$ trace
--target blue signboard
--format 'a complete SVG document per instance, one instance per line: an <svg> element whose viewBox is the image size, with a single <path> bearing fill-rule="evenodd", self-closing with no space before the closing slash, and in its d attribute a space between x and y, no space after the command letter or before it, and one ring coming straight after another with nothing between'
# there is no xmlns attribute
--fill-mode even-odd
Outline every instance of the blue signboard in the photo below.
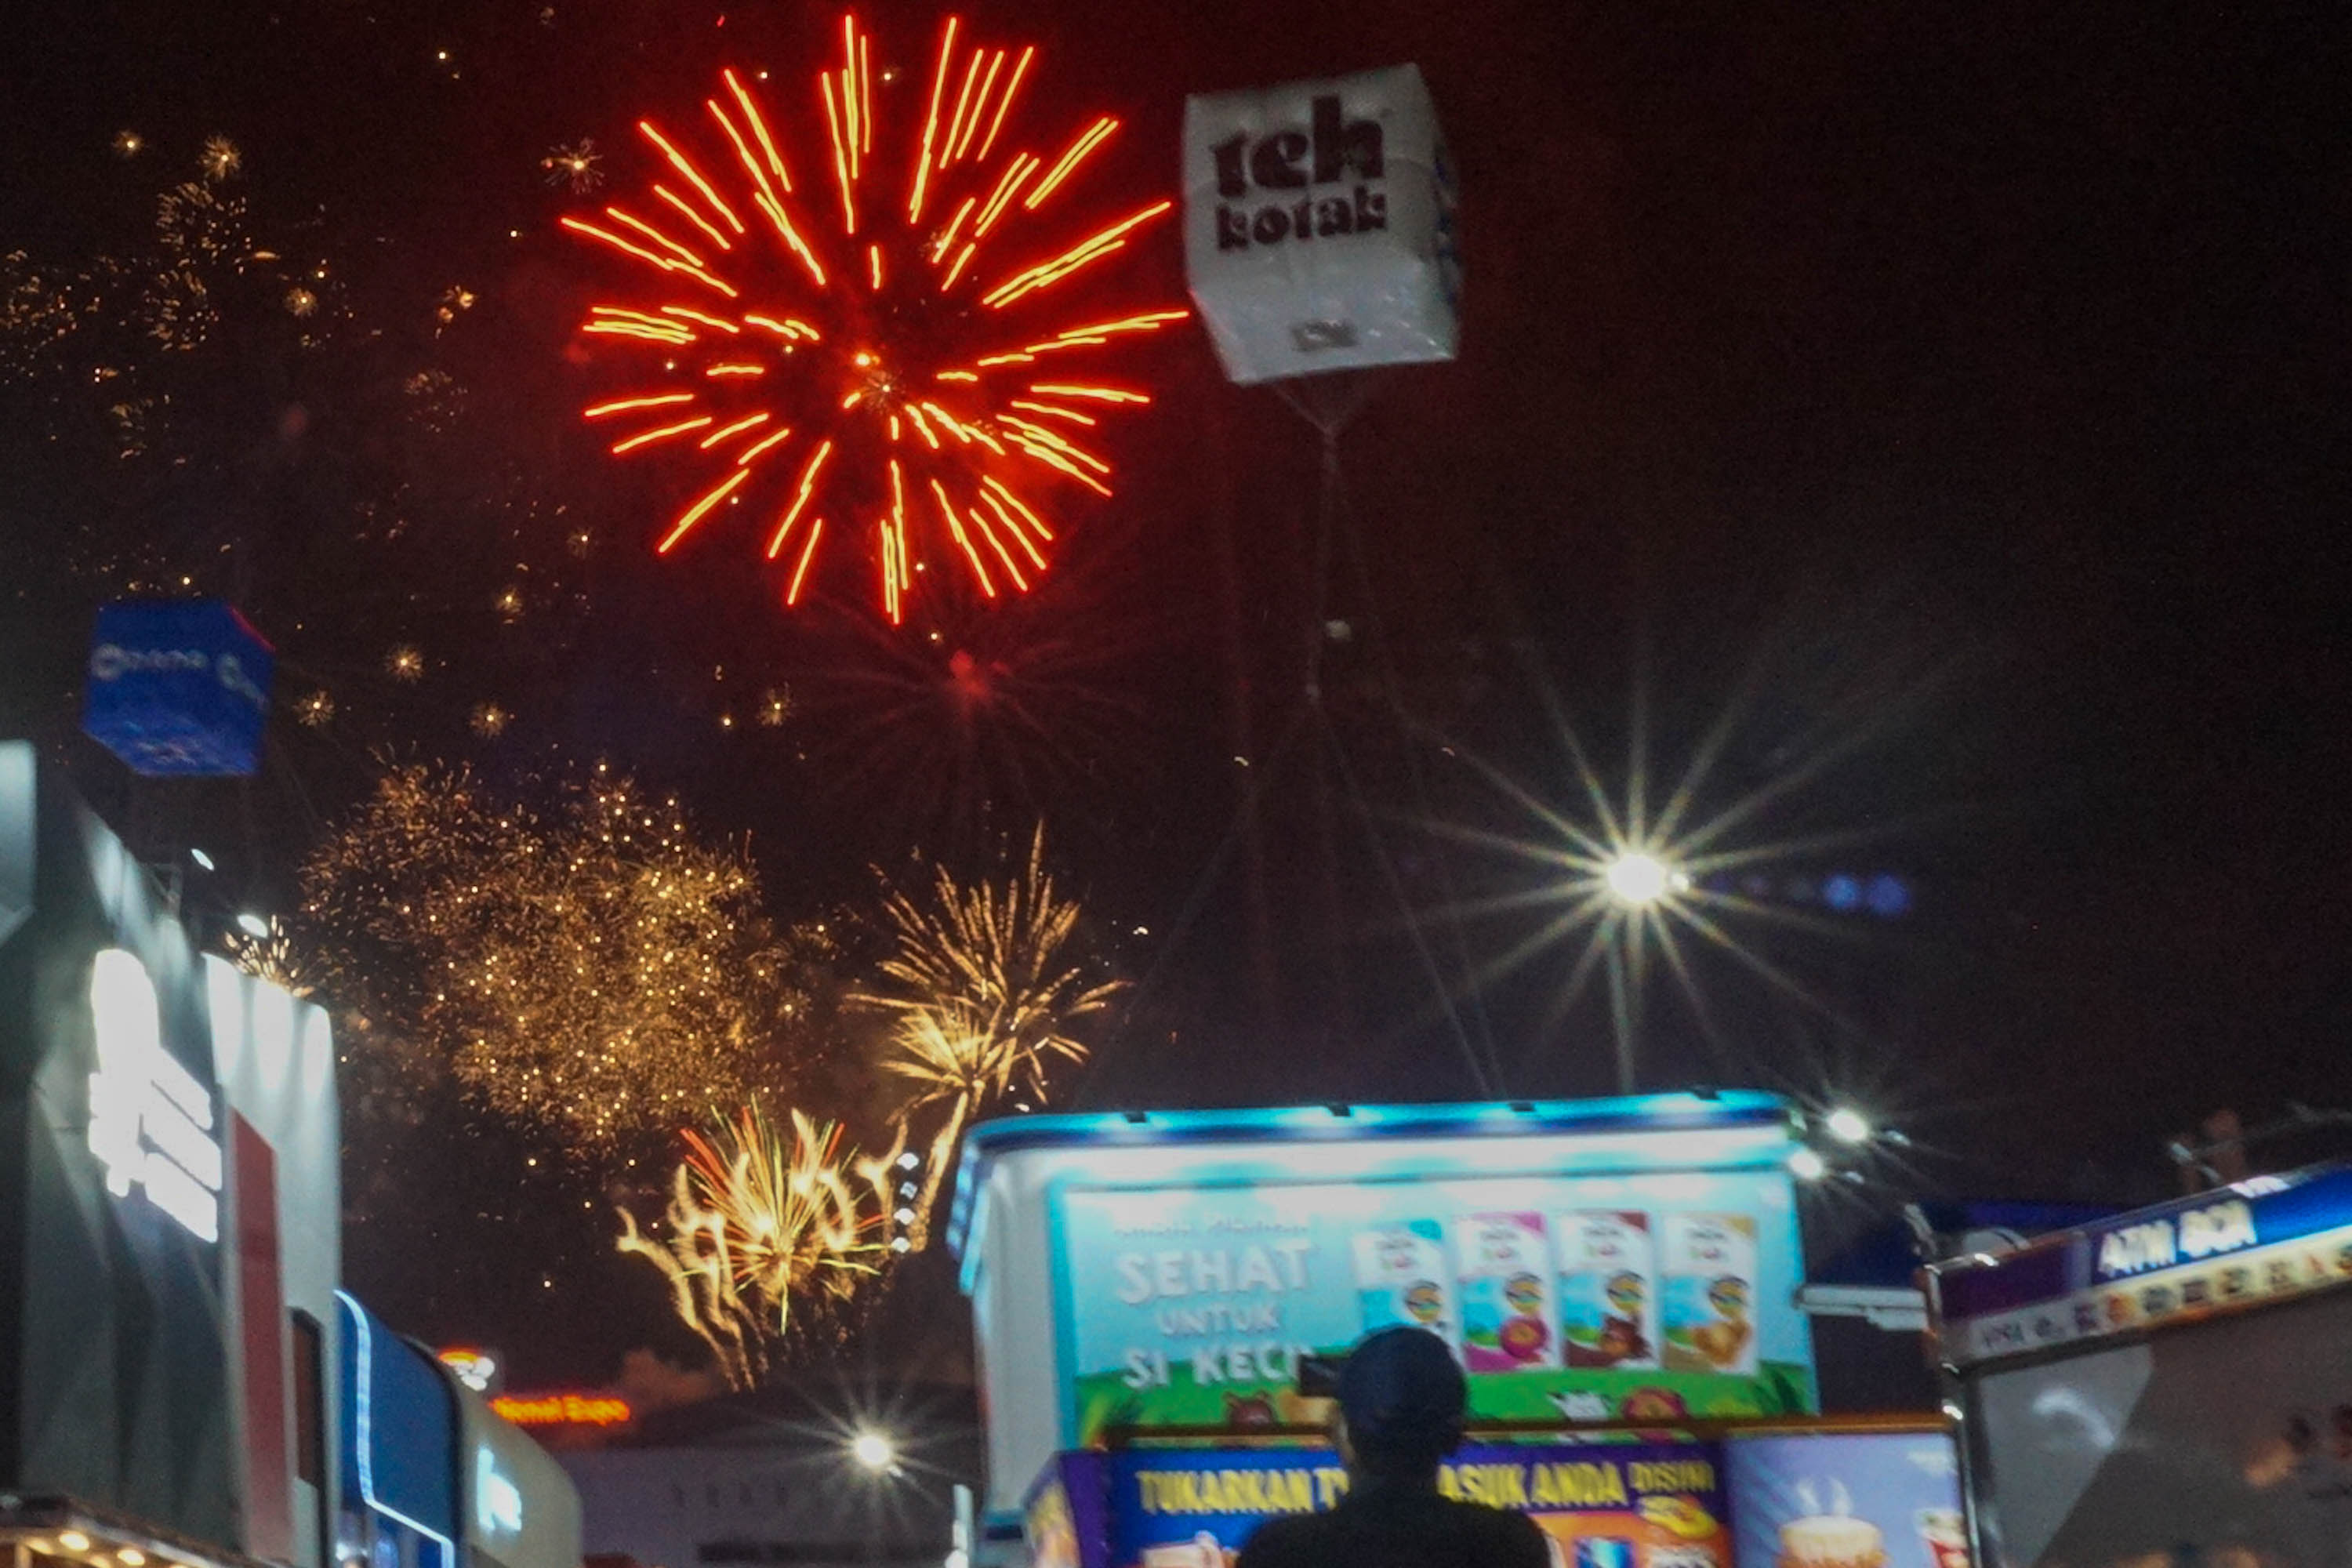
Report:
<svg viewBox="0 0 2352 1568"><path fill-rule="evenodd" d="M272 650L234 608L219 601L130 601L105 605L99 614L89 661L83 729L137 773L149 776L248 774L254 772L275 664Z"/></svg>
<svg viewBox="0 0 2352 1568"><path fill-rule="evenodd" d="M1748 1564L1876 1563L1885 1568L1969 1568L1955 1445L1948 1433L1892 1431L1742 1436L1723 1445L1727 1491L1737 1531L1735 1561Z"/></svg>
<svg viewBox="0 0 2352 1568"><path fill-rule="evenodd" d="M414 1532L440 1550L437 1568L455 1568L458 1520L457 1480L457 1408L448 1384L426 1355L394 1334L350 1297L338 1292L345 1316L341 1363L344 1485L381 1521ZM418 1558L424 1568L436 1568L431 1559Z"/></svg>
<svg viewBox="0 0 2352 1568"><path fill-rule="evenodd" d="M2337 1163L2278 1176L2262 1176L2047 1237L2011 1253L1952 1260L1932 1267L1937 1324L1946 1361L1959 1365L2175 1322L2352 1283L2352 1165Z"/></svg>
<svg viewBox="0 0 2352 1568"><path fill-rule="evenodd" d="M1683 1443L1558 1443L1464 1446L1440 1468L1439 1489L1444 1495L1528 1514L1559 1546L1559 1562L1674 1563L1683 1568L1728 1568L1731 1545L1716 1444ZM1345 1497L1349 1480L1336 1454L1325 1448L1129 1449L1108 1455L1109 1544L1107 1568L1229 1568L1250 1534L1269 1517L1328 1511Z"/></svg>

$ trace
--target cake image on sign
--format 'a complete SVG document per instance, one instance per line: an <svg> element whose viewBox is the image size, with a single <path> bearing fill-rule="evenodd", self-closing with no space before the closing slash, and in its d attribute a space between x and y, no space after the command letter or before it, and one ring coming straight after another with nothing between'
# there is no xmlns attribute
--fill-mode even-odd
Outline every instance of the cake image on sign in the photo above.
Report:
<svg viewBox="0 0 2352 1568"><path fill-rule="evenodd" d="M1887 1555L1883 1533L1877 1526L1863 1519L1841 1515L1814 1515L1790 1521L1780 1527L1778 1568L1885 1568Z"/></svg>
<svg viewBox="0 0 2352 1568"><path fill-rule="evenodd" d="M1559 1366L1559 1339L1553 1329L1551 1264L1543 1215L1532 1213L1487 1213L1463 1216L1454 1225L1465 1365L1469 1372L1505 1372Z"/></svg>
<svg viewBox="0 0 2352 1568"><path fill-rule="evenodd" d="M1753 1319L1758 1268L1757 1226L1752 1215L1715 1213L1688 1213L1665 1215L1662 1226L1660 1327L1662 1364L1668 1369L1753 1377L1757 1368L1756 1331Z"/></svg>
<svg viewBox="0 0 2352 1568"><path fill-rule="evenodd" d="M1146 1547L1141 1555L1142 1568L1228 1568L1235 1554L1227 1552L1214 1536L1204 1531L1198 1532L1189 1541Z"/></svg>
<svg viewBox="0 0 2352 1568"><path fill-rule="evenodd" d="M1930 1568L1973 1568L1964 1516L1958 1509L1932 1508L1919 1510L1916 1517L1923 1542L1929 1554Z"/></svg>
<svg viewBox="0 0 2352 1568"><path fill-rule="evenodd" d="M1392 1326L1413 1326L1435 1332L1459 1353L1459 1319L1440 1224L1433 1219L1415 1219L1357 1233L1353 1239L1353 1258L1362 1331L1367 1333Z"/></svg>
<svg viewBox="0 0 2352 1568"><path fill-rule="evenodd" d="M1636 1211L1585 1210L1553 1215L1563 1357L1567 1367L1649 1369L1658 1366L1654 1248L1648 1215Z"/></svg>

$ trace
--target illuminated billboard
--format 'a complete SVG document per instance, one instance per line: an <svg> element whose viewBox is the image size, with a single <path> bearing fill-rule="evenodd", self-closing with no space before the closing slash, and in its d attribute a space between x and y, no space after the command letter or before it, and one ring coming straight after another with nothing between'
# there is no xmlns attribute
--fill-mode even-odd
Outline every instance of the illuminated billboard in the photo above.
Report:
<svg viewBox="0 0 2352 1568"><path fill-rule="evenodd" d="M1939 1425L1844 1426L1799 1417L1793 1426L1705 1438L1661 1432L1596 1439L1466 1443L1437 1468L1438 1493L1528 1515L1551 1542L1555 1564L1611 1568L1970 1568L1953 1436ZM1035 1568L1232 1568L1259 1527L1276 1518L1330 1511L1346 1498L1351 1479L1337 1455L1323 1446L1204 1446L1186 1442L1059 1455L1029 1490L1023 1528Z"/></svg>
<svg viewBox="0 0 2352 1568"><path fill-rule="evenodd" d="M0 742L0 1184L9 1217L0 1233L0 1496L67 1498L131 1529L242 1547L253 1522L243 1503L236 1335L239 1247L226 1209L223 1132L230 1106L216 1080L201 964L166 893L26 742Z"/></svg>
<svg viewBox="0 0 2352 1568"><path fill-rule="evenodd" d="M2352 1483L2352 1370L2343 1348L2352 1337L2352 1163L2262 1176L2039 1238L2020 1249L1943 1260L1929 1270L1937 1345L1968 1417L1971 1502L1986 1561L2017 1567L2064 1563L2078 1568L2154 1562L2257 1563L2288 1568L2332 1568L2342 1562Z"/></svg>
<svg viewBox="0 0 2352 1568"><path fill-rule="evenodd" d="M1595 1101L1030 1118L982 1125L969 1138L951 1227L975 1310L994 1477L1025 1479L1054 1449L1092 1444L1111 1428L1211 1424L1246 1426L1314 1418L1296 1387L1301 1357L1342 1353L1367 1331L1405 1322L1444 1337L1468 1373L1474 1418L1584 1420L1808 1413L1816 1405L1809 1332L1792 1300L1801 1278L1787 1107L1769 1095L1727 1094Z"/></svg>

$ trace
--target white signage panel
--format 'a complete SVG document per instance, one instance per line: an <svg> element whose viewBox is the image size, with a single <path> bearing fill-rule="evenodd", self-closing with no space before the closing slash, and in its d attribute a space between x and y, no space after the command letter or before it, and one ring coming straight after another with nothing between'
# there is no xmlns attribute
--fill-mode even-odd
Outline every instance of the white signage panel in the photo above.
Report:
<svg viewBox="0 0 2352 1568"><path fill-rule="evenodd" d="M1184 135L1185 241L1190 287L1231 380L1245 384L1333 370L1452 359L1456 352L1459 266L1454 239L1454 184L1428 90L1416 67L1406 65L1345 77L1187 99Z"/></svg>

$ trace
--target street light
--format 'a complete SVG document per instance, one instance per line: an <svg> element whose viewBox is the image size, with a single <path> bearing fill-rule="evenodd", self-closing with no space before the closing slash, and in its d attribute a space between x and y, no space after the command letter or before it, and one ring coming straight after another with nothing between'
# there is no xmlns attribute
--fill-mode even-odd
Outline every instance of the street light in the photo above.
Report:
<svg viewBox="0 0 2352 1568"><path fill-rule="evenodd" d="M1832 1110L1824 1120L1825 1130L1836 1140L1850 1146L1858 1146L1870 1142L1874 1131L1869 1121L1860 1112L1850 1107L1841 1106Z"/></svg>
<svg viewBox="0 0 2352 1568"><path fill-rule="evenodd" d="M1605 952L1617 1055L1617 1085L1619 1093L1631 1096L1635 1090L1635 1067L1641 1033L1645 975L1643 925L1656 906L1688 887L1690 879L1654 853L1629 847L1613 855L1601 868L1601 884L1609 900L1617 906Z"/></svg>
<svg viewBox="0 0 2352 1568"><path fill-rule="evenodd" d="M867 1431L857 1434L851 1445L851 1454L856 1462L867 1470L878 1474L888 1472L895 1468L898 1460L897 1446L889 1436L879 1432Z"/></svg>
<svg viewBox="0 0 2352 1568"><path fill-rule="evenodd" d="M1611 897L1620 905L1639 909L1654 903L1667 894L1673 879L1668 868L1654 856L1638 851L1620 854L1607 864L1603 876Z"/></svg>
<svg viewBox="0 0 2352 1568"><path fill-rule="evenodd" d="M1800 1146L1789 1154L1787 1161L1788 1169L1801 1180L1808 1182L1819 1181L1827 1172L1827 1164L1820 1153L1809 1147Z"/></svg>

